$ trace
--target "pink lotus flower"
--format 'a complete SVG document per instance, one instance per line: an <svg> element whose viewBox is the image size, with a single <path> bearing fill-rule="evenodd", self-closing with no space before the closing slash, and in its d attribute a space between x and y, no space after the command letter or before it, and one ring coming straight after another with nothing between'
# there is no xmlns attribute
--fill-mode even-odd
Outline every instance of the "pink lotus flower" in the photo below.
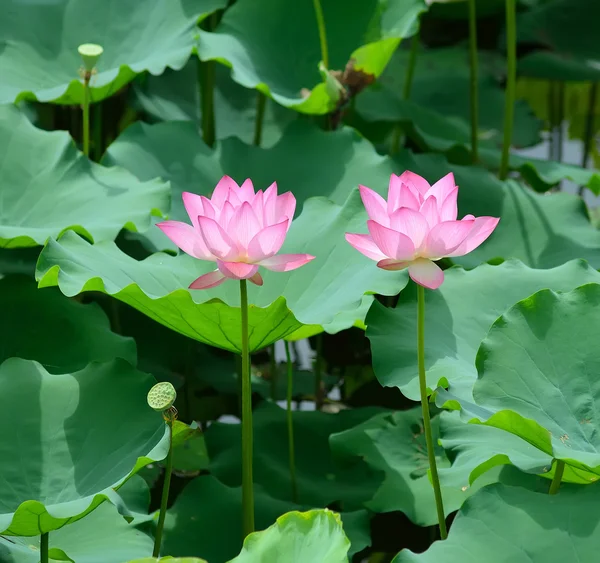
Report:
<svg viewBox="0 0 600 563"><path fill-rule="evenodd" d="M407 170L401 176L391 175L387 202L378 194L367 187L359 186L361 197L369 217L367 224L370 235L346 233L346 240L361 253L377 262L378 267L388 270L408 269L410 277L418 284L431 289L436 289L443 283L444 273L434 261L447 257L462 256L472 251L488 238L499 222L499 218L466 216L461 220L457 220L457 200L458 190L451 172L432 186L422 177Z"/></svg>
<svg viewBox="0 0 600 563"><path fill-rule="evenodd" d="M280 250L292 221L297 201L290 191L278 196L275 182L263 193L262 189L255 193L251 180L247 179L240 188L229 176L224 176L216 186L211 199L187 192L182 193L183 203L193 225L177 221L165 221L156 225L180 248L195 258L216 262L217 269L196 279L189 287L193 289L205 289L218 286L228 278L238 280L247 279L259 286L264 282L258 270L260 266L279 272L294 270L309 262L315 257L307 254L276 254Z"/></svg>

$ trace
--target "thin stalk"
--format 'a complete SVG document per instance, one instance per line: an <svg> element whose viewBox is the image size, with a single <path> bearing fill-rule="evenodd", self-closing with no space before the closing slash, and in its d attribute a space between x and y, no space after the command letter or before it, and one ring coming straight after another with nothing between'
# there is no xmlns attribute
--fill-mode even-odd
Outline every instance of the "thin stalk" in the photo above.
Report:
<svg viewBox="0 0 600 563"><path fill-rule="evenodd" d="M90 131L90 90L89 85L92 72L86 71L84 78L84 82L83 89L84 87L82 108L83 116L83 151L85 155L89 157Z"/></svg>
<svg viewBox="0 0 600 563"><path fill-rule="evenodd" d="M316 336L316 345L315 372L315 410L320 411L323 404L323 376L322 372L323 358L322 354L323 342L323 337L322 333Z"/></svg>
<svg viewBox="0 0 600 563"><path fill-rule="evenodd" d="M93 127L94 135L94 159L97 163L101 160L102 154L102 115L103 103L96 103L95 107L94 116Z"/></svg>
<svg viewBox="0 0 600 563"><path fill-rule="evenodd" d="M171 414L165 416L167 424L169 428L169 449L166 461L165 473L164 478L161 501L159 516L155 537L153 552L153 557L158 558L160 553L165 518L167 510L167 506L169 495L173 464L172 445L173 422L174 418Z"/></svg>
<svg viewBox="0 0 600 563"><path fill-rule="evenodd" d="M478 163L478 123L479 111L478 88L478 53L476 4L476 0L469 0L469 36L470 58L470 106L472 163Z"/></svg>
<svg viewBox="0 0 600 563"><path fill-rule="evenodd" d="M411 95L417 58L420 42L420 33L418 30L411 40L411 47L408 65L406 72L405 80L403 90L403 100L408 100Z"/></svg>
<svg viewBox="0 0 600 563"><path fill-rule="evenodd" d="M548 156L548 160L553 161L555 157L555 135L556 113L556 84L554 81L550 81L548 86L548 115L549 133Z"/></svg>
<svg viewBox="0 0 600 563"><path fill-rule="evenodd" d="M581 166L583 168L587 168L589 164L589 157L594 136L595 124L595 112L598 90L598 83L595 82L591 84L586 119L584 138L584 145ZM584 187L582 184L579 188L579 195L583 196Z"/></svg>
<svg viewBox="0 0 600 563"><path fill-rule="evenodd" d="M549 494L553 495L557 493L559 489L564 471L565 467L565 462L562 460L556 460L557 464L556 465L555 471L549 490Z"/></svg>
<svg viewBox="0 0 600 563"><path fill-rule="evenodd" d="M201 102L201 116L202 134L205 144L212 147L215 141L214 95L215 71L215 61L201 61L198 57L198 78Z"/></svg>
<svg viewBox="0 0 600 563"><path fill-rule="evenodd" d="M563 161L563 156L564 132L563 128L565 103L565 82L559 82L557 87L558 93L556 121L557 133L556 155L555 159L558 163Z"/></svg>
<svg viewBox="0 0 600 563"><path fill-rule="evenodd" d="M49 533L47 532L41 534L40 541L40 563L49 563Z"/></svg>
<svg viewBox="0 0 600 563"><path fill-rule="evenodd" d="M591 85L588 104L588 108L586 117L586 121L584 139L584 149L582 157L582 162L581 164L582 168L587 168L588 166L595 126L595 112L598 90L598 83L595 82Z"/></svg>
<svg viewBox="0 0 600 563"><path fill-rule="evenodd" d="M274 403L277 399L277 379L278 381L277 366L275 352L275 343L270 348L270 361L271 383L271 399Z"/></svg>
<svg viewBox="0 0 600 563"><path fill-rule="evenodd" d="M293 390L293 366L290 351L290 345L288 341L284 340L285 345L287 368L287 390L286 397L288 444L290 477L292 497L292 502L297 502L297 486L295 462L295 451L292 404Z"/></svg>
<svg viewBox="0 0 600 563"><path fill-rule="evenodd" d="M242 428L242 500L243 522L243 538L254 531L254 506L253 483L253 437L252 414L252 398L248 330L248 311L247 282L244 278L240 283L241 322L242 334L242 418L241 422Z"/></svg>
<svg viewBox="0 0 600 563"><path fill-rule="evenodd" d="M261 91L257 91L257 106L255 122L255 127L253 144L260 147L262 139L262 133L265 110L267 98Z"/></svg>
<svg viewBox="0 0 600 563"><path fill-rule="evenodd" d="M325 23L322 6L320 0L313 0L314 8L317 21L320 42L321 54L321 58L324 65L326 69L329 69L328 46L327 40Z"/></svg>
<svg viewBox="0 0 600 563"><path fill-rule="evenodd" d="M507 78L505 100L504 127L504 136L501 162L499 172L499 179L504 180L508 177L510 149L513 134L514 120L514 110L516 91L516 0L506 0L506 30L507 52Z"/></svg>
<svg viewBox="0 0 600 563"><path fill-rule="evenodd" d="M420 35L419 31L412 37L408 64L403 88L402 99L406 100L410 99L416 64L420 41ZM402 133L402 129L399 122L394 128L392 140L390 154L395 154L399 151L400 145L400 141Z"/></svg>
<svg viewBox="0 0 600 563"><path fill-rule="evenodd" d="M417 342L418 364L419 382L424 430L426 441L428 458L434 492L436 507L438 518L441 540L447 539L447 532L441 491L435 455L428 400L425 365L424 320L425 314L425 291L423 286L418 285L418 309Z"/></svg>

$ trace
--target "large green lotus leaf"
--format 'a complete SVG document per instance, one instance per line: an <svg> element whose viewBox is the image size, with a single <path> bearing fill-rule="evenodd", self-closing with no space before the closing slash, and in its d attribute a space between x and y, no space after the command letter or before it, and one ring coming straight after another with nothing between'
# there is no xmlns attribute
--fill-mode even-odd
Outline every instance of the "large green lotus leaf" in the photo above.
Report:
<svg viewBox="0 0 600 563"><path fill-rule="evenodd" d="M399 553L392 563L479 563L483 562L504 563L536 563L569 561L592 562L597 560L599 546L600 524L596 507L600 501L600 484L588 487L564 486L557 495L550 495L517 487L495 484L480 490L463 505L451 527L448 539L442 542L436 542L424 553L418 555L406 550Z"/></svg>
<svg viewBox="0 0 600 563"><path fill-rule="evenodd" d="M220 482L212 476L207 475L198 477L189 483L181 493L166 515L163 539L163 552L178 556L201 556L211 563L225 563L237 555L242 547L242 531L241 488L230 488ZM254 488L255 494L255 529L264 530L283 514L293 510L307 510L307 506L299 506L290 502L274 499L266 493L261 485L256 484ZM356 543L353 538L361 540L369 533L369 523L367 518L356 518L357 512L341 514L347 534L353 543L351 553L357 552L365 547L364 542Z"/></svg>
<svg viewBox="0 0 600 563"><path fill-rule="evenodd" d="M182 254L178 258L160 253L139 262L125 254L113 243L89 244L75 234L68 233L58 242L50 240L40 256L37 275L40 287L58 286L65 295L72 296L88 291L102 291L136 308L151 318L184 335L204 343L239 353L241 349L241 315L239 307L239 284L234 282L216 290L192 291L187 288L193 279L208 270L212 263L204 263ZM253 306L257 299L251 296L249 312L249 345L252 352L283 338L302 325L289 310L283 297L276 297L263 307ZM220 298L226 299L235 305L230 306Z"/></svg>
<svg viewBox="0 0 600 563"><path fill-rule="evenodd" d="M462 134L454 141L470 144L470 72L469 53L466 47L448 47L435 49L423 50L418 54L411 90L411 98L417 106L426 110L412 116L418 128L421 116L424 127L435 125L422 118L432 113L442 122L448 122L449 127L439 131L432 128L430 134L444 138L444 131L458 129ZM480 103L479 126L479 138L485 145L501 149L503 140L503 120L505 92L497 76L504 72L505 60L500 54L482 51L479 55L479 74L478 79ZM368 121L398 121L398 108L402 108L402 97L410 55L409 49L398 49L380 79L357 99L357 110ZM542 124L534 115L526 103L520 100L515 104L515 127L513 135L513 145L520 147L533 145L539 143Z"/></svg>
<svg viewBox="0 0 600 563"><path fill-rule="evenodd" d="M316 17L313 2L307 0L285 3L275 0L240 0L227 11L214 33L200 34L198 50L202 60L216 59L232 68L232 78L242 86L259 89L282 105L310 114L323 114L332 110L336 105L319 76L318 65L322 58ZM349 0L343 3L327 1L322 2L329 54L329 69L343 70L352 57L355 61L355 68L376 77L380 75L402 38L412 35L417 31L419 15L427 9L426 0L393 0L386 2L375 0ZM303 89L309 90L304 96Z"/></svg>
<svg viewBox="0 0 600 563"><path fill-rule="evenodd" d="M0 528L3 534L31 536L58 529L85 516L107 498L119 504L120 500L114 491L133 473L151 461L163 459L167 452L168 432L161 416L147 406L146 395L154 381L152 377L137 371L123 359L101 364L95 363L78 372L57 375L49 373L38 363L11 357L0 366L0 414L6 437L0 446L1 459L20 461L0 464Z"/></svg>
<svg viewBox="0 0 600 563"><path fill-rule="evenodd" d="M59 560L64 561L64 555L77 563L122 563L131 558L142 557L152 552L153 542L152 538L141 532L123 518L112 504L104 503L90 514L72 524L53 531L49 535L49 556L51 561ZM0 560L4 563L40 563L39 537L14 537L8 538L0 537ZM144 484L145 489L140 490L136 485L133 493L137 495L147 511L149 500L148 487ZM120 494L125 492L133 478L119 490Z"/></svg>
<svg viewBox="0 0 600 563"><path fill-rule="evenodd" d="M511 416L506 410L501 416L492 417L489 424L480 424L476 417L471 423L461 420L461 413L442 413L441 418L440 441L452 462L452 468L440 468L440 480L446 486L469 487L478 478L494 467L511 464L526 473L543 475L549 477L554 474L552 455L535 447L534 445L510 431L491 425ZM562 480L586 485L598 477L587 471L567 465Z"/></svg>
<svg viewBox="0 0 600 563"><path fill-rule="evenodd" d="M371 90L366 92L358 99L357 106L363 118L370 122L399 122L404 130L421 149L446 153L449 159L458 164L470 164L471 160L470 148L471 142L470 124L463 119L454 115L445 113L448 109L437 111L421 104L387 95L382 91ZM574 165L510 154L509 168L520 172L536 191L546 191L560 180L568 179L587 187L595 193L600 192L600 171L593 169L585 169ZM479 153L480 161L488 167L497 170L500 164L501 152L497 144L501 142L498 134L495 142L487 139L491 133L485 130L480 132L480 142ZM537 121L529 117L528 121Z"/></svg>
<svg viewBox="0 0 600 563"><path fill-rule="evenodd" d="M253 533L246 538L240 555L231 560L231 563L261 563L265 561L276 561L283 556L290 561L321 561L329 563L346 563L348 559L348 554L350 543L344 532L340 515L326 509L303 512L293 511L279 517L275 524L263 531Z"/></svg>
<svg viewBox="0 0 600 563"><path fill-rule="evenodd" d="M537 43L544 51L529 53L519 63L519 71L526 75L555 80L570 80L579 81L588 80L597 81L600 76L600 50L596 42L597 30L596 22L600 16L600 7L597 2L590 2L586 0L554 0L542 4L535 9L520 14L517 21L518 38L520 42L528 44Z"/></svg>
<svg viewBox="0 0 600 563"><path fill-rule="evenodd" d="M123 227L132 230L146 230L150 225L151 215L161 216L169 208L169 186L158 179L143 183L121 168L107 169L88 160L75 147L67 132L46 132L35 128L28 119L13 106L2 106L0 110L0 152L3 156L0 166L0 183L2 187L2 205L0 209L0 247L24 247L42 245L49 237L56 236L67 230L74 230L94 241L113 240Z"/></svg>
<svg viewBox="0 0 600 563"><path fill-rule="evenodd" d="M600 304L600 284L588 283L568 293L558 293L545 289L519 302L495 322L477 354L478 379L472 392L477 404L495 414L486 423L504 428L522 437L543 451L577 469L588 470L596 474L588 480L596 480L600 474L600 444L595 413L600 402L600 384L596 375L600 367L600 355L594 343L594 336L600 324L596 309Z"/></svg>
<svg viewBox="0 0 600 563"><path fill-rule="evenodd" d="M307 252L317 258L297 271L285 273L265 272L263 287L249 287L250 317L250 349L256 350L292 333L303 325L320 325L331 332L327 324L333 323L338 330L352 326L364 310L361 299L367 291L390 296L397 293L407 284L405 272L391 273L377 268L375 263L354 250L344 239L344 233L356 231L365 224L366 214L356 189L342 207L322 198L313 198L305 203L303 212L292 225L281 252ZM67 233L57 242L51 239L39 258L37 276L41 287L56 285L68 296L91 290L103 291L129 304L165 325L194 339L236 352L241 350L239 298L239 284L233 282L205 291L191 291L186 288L198 276L214 268L213 263L198 260L183 254L174 257L159 252L140 262L119 250L114 243L89 244L74 233ZM341 323L339 314L356 310L356 315L344 314L348 324Z"/></svg>
<svg viewBox="0 0 600 563"><path fill-rule="evenodd" d="M559 291L569 291L586 282L600 282L600 274L582 261L574 261L549 270L532 269L516 261L508 261L496 266L485 264L469 271L457 267L446 270L444 283L437 291L426 291L425 316L425 364L429 389L449 385L454 394L472 401L472 389L477 377L475 366L476 354L481 342L496 319L518 301L541 289L549 287ZM400 295L395 309L385 307L379 303L374 303L367 317L367 336L370 340L375 374L382 385L399 387L406 396L414 400L419 398L416 340L417 328L416 285L410 284Z"/></svg>
<svg viewBox="0 0 600 563"><path fill-rule="evenodd" d="M348 464L356 463L359 458L375 471L384 473L385 477L372 499L365 503L365 507L375 512L403 511L416 525L429 526L438 523L433 490L428 474L428 466L426 445L422 425L421 407L417 407L410 410L379 414L345 431L330 436L330 445L337 459ZM497 480L497 471L488 473L486 479L482 479L472 488L469 483L453 484L442 489L446 514L456 511L470 495L483 485ZM450 463L442 447L437 446L439 435L439 416L432 420L438 468L449 468Z"/></svg>
<svg viewBox="0 0 600 563"><path fill-rule="evenodd" d="M405 151L395 158L398 170L408 169L423 175L432 183L449 172L454 173L459 189L459 215L491 216L500 217L500 223L488 241L467 255L452 260L466 267L475 267L483 262L501 257L505 259L516 258L534 268L552 268L575 258L585 258L595 267L600 267L600 233L591 225L584 202L577 196L561 193L541 195L536 193L513 181L502 182L490 173L479 167L450 165L442 155L428 154L415 154ZM385 193L387 183L379 189Z"/></svg>
<svg viewBox="0 0 600 563"><path fill-rule="evenodd" d="M135 95L138 104L152 119L166 121L186 121L201 122L201 104L198 83L197 58L192 58L183 69L177 71L167 70L160 76L148 75L135 84ZM257 111L257 92L243 87L232 80L229 69L222 65L215 65L214 106L216 138L221 139L234 136L239 138L247 144L251 144L254 140ZM269 147L279 140L286 125L299 115L267 99L262 124L261 146Z"/></svg>
<svg viewBox="0 0 600 563"><path fill-rule="evenodd" d="M380 472L371 470L362 462L336 463L329 444L330 436L356 426L381 410L373 408L343 410L336 414L311 411L293 411L297 482L297 499L300 503L315 506L327 506L334 502L341 501L346 509L358 508L365 502L371 499L380 482ZM272 497L288 501L293 500L289 469L287 424L285 410L271 403L266 403L255 410L253 421L254 431L254 453L256 461L254 468L254 481L262 486ZM210 461L210 472L228 486L241 486L241 434L239 425L235 425L216 422L210 426L205 435Z"/></svg>
<svg viewBox="0 0 600 563"><path fill-rule="evenodd" d="M56 289L39 290L33 280L24 276L9 276L0 280L0 343L0 363L11 356L37 361L52 373L65 373L81 369L93 361L103 362L118 357L128 360L133 366L136 362L136 345L132 339L119 336L111 331L108 319L98 304L84 305L76 301L67 299Z"/></svg>
<svg viewBox="0 0 600 563"><path fill-rule="evenodd" d="M197 34L196 23L216 10L225 7L226 0L176 0L168 3L161 0L148 0L144 2L133 0L103 0L102 4L89 0L62 0L53 2L13 0L6 0L3 7L4 16L0 24L0 36L5 38L4 47L0 53L0 74L3 78L0 87L0 103L10 103L25 99L68 104L80 104L83 98L83 86L78 74L82 63L76 48L83 43L99 43L104 49L91 82L91 100L97 101L110 96L134 78L135 74L147 71L158 76L168 67L175 69L183 67L193 50Z"/></svg>

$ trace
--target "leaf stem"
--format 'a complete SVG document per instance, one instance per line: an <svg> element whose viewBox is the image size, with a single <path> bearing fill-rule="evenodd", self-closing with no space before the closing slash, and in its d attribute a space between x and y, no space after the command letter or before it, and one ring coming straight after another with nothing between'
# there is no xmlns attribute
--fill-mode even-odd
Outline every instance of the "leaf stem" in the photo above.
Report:
<svg viewBox="0 0 600 563"><path fill-rule="evenodd" d="M328 45L327 41L326 30L324 16L322 6L320 0L313 0L314 8L317 21L320 42L321 54L321 58L324 65L328 70L329 68Z"/></svg>
<svg viewBox="0 0 600 563"><path fill-rule="evenodd" d="M589 157L591 150L592 143L594 135L595 121L595 112L598 90L598 82L593 82L590 89L586 119L584 138L584 146L581 164L581 168L587 168L589 163ZM582 184L579 188L579 195L582 196L585 187Z"/></svg>
<svg viewBox="0 0 600 563"><path fill-rule="evenodd" d="M595 121L595 110L598 91L598 83L595 82L591 84L586 119L584 142L584 151L582 157L582 162L581 164L582 168L587 168L589 160L589 156L591 151L591 145L593 140Z"/></svg>
<svg viewBox="0 0 600 563"><path fill-rule="evenodd" d="M248 328L248 313L247 280L241 279L240 285L241 324L242 335L242 418L241 422L242 430L242 500L243 522L243 538L254 531L254 506L253 483L253 436L252 413L252 396L250 366Z"/></svg>
<svg viewBox="0 0 600 563"><path fill-rule="evenodd" d="M424 325L425 309L425 291L423 286L417 284L418 294L417 342L418 365L419 383L424 430L426 441L428 458L434 492L437 513L438 517L440 536L443 541L447 538L447 534L441 489L439 479L436 462L433 439L430 416L427 388L425 365Z"/></svg>
<svg viewBox="0 0 600 563"><path fill-rule="evenodd" d="M286 395L287 423L288 440L289 462L290 477L292 498L293 502L297 503L297 486L295 462L295 448L293 422L292 400L293 394L293 366L291 358L290 347L289 341L284 340L286 354L287 368L287 391Z"/></svg>
<svg viewBox="0 0 600 563"><path fill-rule="evenodd" d="M267 98L261 91L257 91L257 105L255 123L255 127L253 144L256 146L260 146L262 141L262 133L265 110Z"/></svg>
<svg viewBox="0 0 600 563"><path fill-rule="evenodd" d="M40 563L49 563L49 533L47 532L41 534L40 541Z"/></svg>
<svg viewBox="0 0 600 563"><path fill-rule="evenodd" d="M153 552L153 557L158 558L160 553L164 523L166 515L172 473L173 463L172 440L174 416L167 411L168 414L165 414L166 421L169 428L169 448L166 462L161 501L159 516L155 537Z"/></svg>
<svg viewBox="0 0 600 563"><path fill-rule="evenodd" d="M563 128L565 103L565 83L561 81L558 84L557 88L558 92L557 111L557 124L556 122L557 132L556 161L562 163L563 159L564 132Z"/></svg>
<svg viewBox="0 0 600 563"><path fill-rule="evenodd" d="M470 106L471 128L471 140L472 162L477 164L478 160L478 123L479 111L478 88L478 53L476 4L476 0L469 0L469 36L470 58Z"/></svg>
<svg viewBox="0 0 600 563"><path fill-rule="evenodd" d="M323 357L322 353L323 345L323 334L321 333L316 336L316 353L314 369L315 373L315 410L320 411L323 404L323 373L322 375Z"/></svg>
<svg viewBox="0 0 600 563"><path fill-rule="evenodd" d="M202 61L198 57L198 78L201 101L201 120L203 140L206 145L213 147L215 140L214 94L215 70L215 61Z"/></svg>
<svg viewBox="0 0 600 563"><path fill-rule="evenodd" d="M556 94L557 94L554 81L548 81L548 96L547 100L548 108L548 127L549 133L548 156L548 160L553 161L555 157L555 142L556 106Z"/></svg>
<svg viewBox="0 0 600 563"><path fill-rule="evenodd" d="M506 20L507 64L507 78L505 98L504 127L504 136L499 174L500 180L504 180L508 177L510 149L512 139L514 122L514 108L516 92L516 0L506 0Z"/></svg>
<svg viewBox="0 0 600 563"><path fill-rule="evenodd" d="M406 72L405 80L403 88L403 100L407 100L410 99L415 71L420 42L420 31L417 31L411 40L411 47L408 65Z"/></svg>
<svg viewBox="0 0 600 563"><path fill-rule="evenodd" d="M549 494L552 495L556 494L558 492L561 482L565 467L565 462L562 460L556 460L556 466L555 471L549 490Z"/></svg>
<svg viewBox="0 0 600 563"><path fill-rule="evenodd" d="M102 155L102 116L103 104L98 101L94 107L93 125L94 151L94 159L96 162L100 162Z"/></svg>
<svg viewBox="0 0 600 563"><path fill-rule="evenodd" d="M410 99L416 64L420 41L420 31L419 31L411 38L411 46L404 84L403 87L402 99L406 100ZM402 129L400 123L397 123L394 129L391 144L390 154L395 154L399 151L400 145L400 141L402 133Z"/></svg>
<svg viewBox="0 0 600 563"><path fill-rule="evenodd" d="M271 399L274 403L277 399L277 382L278 378L276 358L275 351L275 344L272 344L269 349L270 353L270 364L271 382Z"/></svg>
<svg viewBox="0 0 600 563"><path fill-rule="evenodd" d="M83 151L85 155L89 157L90 129L90 90L89 85L92 73L90 71L86 71L84 78L83 91L83 102L82 106L83 118Z"/></svg>

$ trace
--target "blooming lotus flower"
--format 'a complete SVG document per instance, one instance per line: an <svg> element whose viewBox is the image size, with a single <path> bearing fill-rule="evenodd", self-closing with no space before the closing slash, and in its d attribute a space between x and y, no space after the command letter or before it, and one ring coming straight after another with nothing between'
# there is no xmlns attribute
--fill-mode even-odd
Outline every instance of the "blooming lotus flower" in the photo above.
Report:
<svg viewBox="0 0 600 563"><path fill-rule="evenodd" d="M499 218L466 216L461 220L457 220L457 200L458 190L452 172L431 186L423 177L406 170L401 176L391 175L387 202L379 194L364 186L358 187L369 218L367 222L369 235L346 233L346 240L361 253L377 262L378 267L388 270L408 269L410 277L418 284L431 289L437 289L444 281L444 274L435 261L445 257L462 256L472 251L488 238L499 222Z"/></svg>
<svg viewBox="0 0 600 563"><path fill-rule="evenodd" d="M257 285L262 285L263 281L259 270L260 266L279 272L294 270L309 262L315 257L307 254L277 254L283 243L295 213L296 201L291 191L278 196L275 182L267 190L255 192L252 182L248 178L240 187L229 176L224 176L217 185L210 199L188 192L182 194L183 202L192 224L176 221L163 221L156 225L182 250L195 258L216 262L217 269L196 279L189 287L193 289L205 289L218 286L228 278L238 280L248 279Z"/></svg>

